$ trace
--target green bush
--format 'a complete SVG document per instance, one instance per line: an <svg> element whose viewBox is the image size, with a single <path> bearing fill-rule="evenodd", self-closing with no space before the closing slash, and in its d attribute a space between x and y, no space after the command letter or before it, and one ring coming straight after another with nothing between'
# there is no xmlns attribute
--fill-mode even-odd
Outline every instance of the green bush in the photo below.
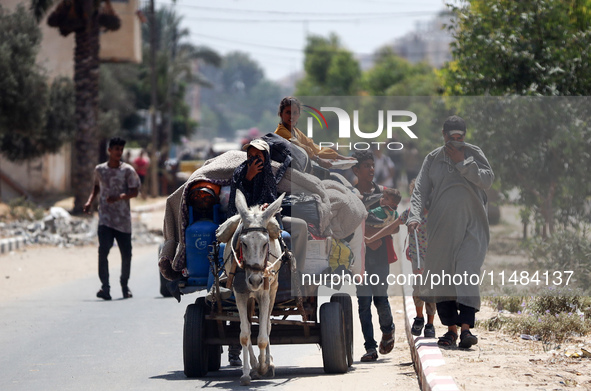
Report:
<svg viewBox="0 0 591 391"><path fill-rule="evenodd" d="M563 313L554 314L546 313L542 315L534 314L525 315L514 318L503 324L504 328L509 332L515 334L526 334L539 337L544 342L562 342L570 338L576 338L587 334L591 329L591 325L589 321L584 319L584 317L573 313Z"/></svg>
<svg viewBox="0 0 591 391"><path fill-rule="evenodd" d="M488 296L483 298L484 301L489 303L490 306L500 311L504 310L508 311L512 313L516 313L524 310L525 303L523 296Z"/></svg>
<svg viewBox="0 0 591 391"><path fill-rule="evenodd" d="M558 314L564 312L568 313L578 311L582 312L584 308L591 306L591 298L583 295L582 290L569 288L555 288L551 287L542 291L537 296L532 296L527 302L527 310L535 314L543 314L548 313L552 315Z"/></svg>
<svg viewBox="0 0 591 391"><path fill-rule="evenodd" d="M44 210L29 200L24 197L19 197L13 199L8 202L8 205L10 209L10 215L13 219L20 220L39 220L43 218L44 214Z"/></svg>
<svg viewBox="0 0 591 391"><path fill-rule="evenodd" d="M530 258L534 261L534 265L540 272L549 271L551 275L556 271L574 271L568 287L576 287L582 289L589 295L591 284L591 243L585 230L581 231L576 231L567 231L557 232L549 238L545 239L538 237L532 239L528 241L527 246Z"/></svg>
<svg viewBox="0 0 591 391"><path fill-rule="evenodd" d="M512 321L511 319L500 314L491 318L483 320L476 320L476 327L486 328L488 331L497 331L503 328L504 326Z"/></svg>

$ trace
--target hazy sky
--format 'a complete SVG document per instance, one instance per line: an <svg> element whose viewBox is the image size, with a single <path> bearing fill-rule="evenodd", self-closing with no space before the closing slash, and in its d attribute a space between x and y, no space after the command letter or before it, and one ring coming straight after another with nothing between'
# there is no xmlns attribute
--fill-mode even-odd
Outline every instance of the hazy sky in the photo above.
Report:
<svg viewBox="0 0 591 391"><path fill-rule="evenodd" d="M190 29L192 42L198 45L207 45L222 54L238 50L249 53L263 68L267 77L273 80L279 79L289 74L303 69L303 51L308 33L326 36L331 32L335 32L340 38L345 47L357 54L371 54L374 50L414 29L417 22L427 21L445 8L445 0L416 0L412 1L394 0L302 0L295 2L260 0L220 0L216 2L197 0L177 0L175 7L178 13L184 16L184 25ZM156 0L156 6L172 4L171 0L162 1Z"/></svg>

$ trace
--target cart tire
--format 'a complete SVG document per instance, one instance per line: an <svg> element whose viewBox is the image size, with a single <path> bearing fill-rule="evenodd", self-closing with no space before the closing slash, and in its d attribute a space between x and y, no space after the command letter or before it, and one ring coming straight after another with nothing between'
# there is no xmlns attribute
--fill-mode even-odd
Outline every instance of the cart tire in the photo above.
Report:
<svg viewBox="0 0 591 391"><path fill-rule="evenodd" d="M324 371L331 374L342 373L346 373L348 369L347 360L347 356L345 338L345 325L343 312L340 303L334 302L329 303L324 303L320 308L321 343Z"/></svg>
<svg viewBox="0 0 591 391"><path fill-rule="evenodd" d="M330 302L337 302L340 304L343 311L344 318L347 361L349 367L351 367L353 363L353 349L354 345L353 330L353 320L352 303L351 296L346 293L338 293L331 296Z"/></svg>
<svg viewBox="0 0 591 391"><path fill-rule="evenodd" d="M202 377L206 375L208 371L208 354L209 352L205 343L205 313L206 307L204 298L201 297L196 300L196 303L188 306L185 313L185 318L183 338L183 350L184 372L186 376L190 378L195 377Z"/></svg>
<svg viewBox="0 0 591 391"><path fill-rule="evenodd" d="M208 345L207 350L208 348L208 371L213 372L217 371L221 368L222 346L220 345Z"/></svg>

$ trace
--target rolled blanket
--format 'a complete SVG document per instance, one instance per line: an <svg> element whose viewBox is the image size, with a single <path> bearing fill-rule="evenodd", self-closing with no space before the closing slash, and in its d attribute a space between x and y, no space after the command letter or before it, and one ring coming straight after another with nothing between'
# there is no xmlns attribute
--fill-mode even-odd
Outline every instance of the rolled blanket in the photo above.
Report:
<svg viewBox="0 0 591 391"><path fill-rule="evenodd" d="M363 203L360 198L342 184L336 181L330 180L324 180L322 182L329 197L331 212L330 228L331 228L333 237L337 239L343 239L354 233L357 227L359 227L366 217L368 212L366 210Z"/></svg>

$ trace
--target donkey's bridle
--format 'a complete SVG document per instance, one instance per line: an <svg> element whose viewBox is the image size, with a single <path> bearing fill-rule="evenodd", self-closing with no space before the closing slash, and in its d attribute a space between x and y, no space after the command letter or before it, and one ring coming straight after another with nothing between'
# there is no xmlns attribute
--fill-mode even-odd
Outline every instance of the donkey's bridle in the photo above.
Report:
<svg viewBox="0 0 591 391"><path fill-rule="evenodd" d="M242 252L242 248L239 244L239 254L237 257L235 253L235 258L238 262L238 266L244 269L248 269L252 270L256 272L266 272L267 268L269 256L269 249L267 246L267 254L266 254L263 266L253 266L246 264L244 264L243 259ZM268 235L268 229L264 227L250 227L248 228L242 228L238 236L251 232L260 232L264 233Z"/></svg>
<svg viewBox="0 0 591 391"><path fill-rule="evenodd" d="M229 288L231 285L231 275L235 274L235 270L236 266L244 270L249 269L256 272L262 272L264 280L264 289L269 290L269 278L277 274L279 270L274 270L276 264L284 259L285 251L270 265L268 265L268 261L270 252L268 246L263 267L246 265L243 263L242 247L238 239L238 244L239 254L237 254L232 243L230 247L233 257L232 261L234 264L231 269L230 275L228 281L230 281ZM238 236L238 237L245 233L256 231L264 233L268 235L268 229L261 227L252 227L248 228L242 228Z"/></svg>
<svg viewBox="0 0 591 391"><path fill-rule="evenodd" d="M242 234L254 231L257 231L262 232L268 234L268 229L264 227L251 227L247 228L242 228L242 229L239 235L243 235Z"/></svg>

